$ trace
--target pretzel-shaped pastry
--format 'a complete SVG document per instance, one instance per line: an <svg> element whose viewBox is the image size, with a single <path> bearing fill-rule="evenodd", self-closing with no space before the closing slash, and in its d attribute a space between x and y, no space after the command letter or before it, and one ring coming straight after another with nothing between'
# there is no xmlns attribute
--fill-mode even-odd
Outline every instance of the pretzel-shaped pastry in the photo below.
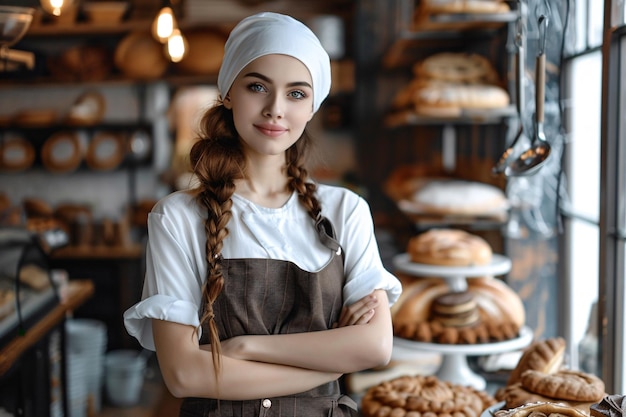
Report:
<svg viewBox="0 0 626 417"><path fill-rule="evenodd" d="M525 370L521 376L521 384L527 390L541 395L559 399L575 401L589 401L594 402L599 401L603 398L605 389L604 382L594 375L572 370L562 370L556 373L548 374L534 370Z"/></svg>

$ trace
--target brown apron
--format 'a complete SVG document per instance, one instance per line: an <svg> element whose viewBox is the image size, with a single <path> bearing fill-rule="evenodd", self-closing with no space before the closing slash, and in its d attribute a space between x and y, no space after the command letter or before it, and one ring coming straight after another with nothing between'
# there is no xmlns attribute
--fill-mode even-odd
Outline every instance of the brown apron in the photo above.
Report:
<svg viewBox="0 0 626 417"><path fill-rule="evenodd" d="M225 283L224 289L214 303L215 321L222 340L241 335L264 335L296 333L325 330L338 320L342 305L342 294L344 282L344 274L342 250L334 237L334 231L328 219L320 218L316 224L321 241L334 252L331 260L319 272L307 272L288 261L264 259L224 259L222 265ZM237 416L246 417L330 417L357 416L356 403L349 397L341 394L338 380L296 395L243 401L232 401L197 398L184 398L180 411L180 417L233 417ZM203 335L208 335L208 329L203 329Z"/></svg>

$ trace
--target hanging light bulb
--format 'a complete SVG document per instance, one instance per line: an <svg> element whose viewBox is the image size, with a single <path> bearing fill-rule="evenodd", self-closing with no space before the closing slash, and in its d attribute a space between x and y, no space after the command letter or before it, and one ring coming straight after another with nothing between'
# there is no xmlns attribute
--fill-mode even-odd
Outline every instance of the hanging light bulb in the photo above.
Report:
<svg viewBox="0 0 626 417"><path fill-rule="evenodd" d="M188 44L185 38L179 29L175 28L170 36L167 40L165 48L167 56L169 57L172 62L180 62L184 58L187 53L188 49Z"/></svg>
<svg viewBox="0 0 626 417"><path fill-rule="evenodd" d="M173 10L171 7L163 7L155 18L152 25L152 33L155 39L162 43L166 43L177 27L177 25Z"/></svg>
<svg viewBox="0 0 626 417"><path fill-rule="evenodd" d="M47 12L55 16L59 16L66 10L71 7L75 0L40 0L41 7Z"/></svg>

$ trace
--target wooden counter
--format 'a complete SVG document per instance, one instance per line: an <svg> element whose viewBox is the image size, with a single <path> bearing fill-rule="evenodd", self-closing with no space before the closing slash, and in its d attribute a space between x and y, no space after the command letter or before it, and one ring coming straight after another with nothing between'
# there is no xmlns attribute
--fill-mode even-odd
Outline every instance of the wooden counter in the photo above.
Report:
<svg viewBox="0 0 626 417"><path fill-rule="evenodd" d="M94 292L94 287L92 282L88 280L73 280L68 283L68 291L66 301L56 306L47 314L33 326L29 328L23 336L17 336L3 347L0 351L0 376L4 375L21 356L25 352L49 332L52 328L63 320L68 312L72 311L85 302Z"/></svg>

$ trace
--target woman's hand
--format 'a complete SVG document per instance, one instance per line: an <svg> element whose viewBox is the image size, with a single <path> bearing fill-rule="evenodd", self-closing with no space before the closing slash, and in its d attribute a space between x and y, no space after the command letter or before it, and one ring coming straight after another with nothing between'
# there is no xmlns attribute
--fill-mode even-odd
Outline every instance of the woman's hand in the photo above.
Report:
<svg viewBox="0 0 626 417"><path fill-rule="evenodd" d="M338 328L352 325L365 324L371 320L375 313L375 309L378 305L378 300L373 292L349 306L342 308L341 314L338 322L334 324L333 328Z"/></svg>

